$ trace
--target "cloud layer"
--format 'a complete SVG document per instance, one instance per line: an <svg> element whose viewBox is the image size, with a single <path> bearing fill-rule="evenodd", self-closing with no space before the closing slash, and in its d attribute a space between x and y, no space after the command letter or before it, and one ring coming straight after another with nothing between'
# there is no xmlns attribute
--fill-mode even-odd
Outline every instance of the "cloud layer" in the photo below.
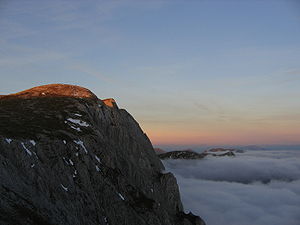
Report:
<svg viewBox="0 0 300 225"><path fill-rule="evenodd" d="M269 151L265 152L255 151L240 154L233 158L226 157L220 158L208 158L204 160L192 161L169 160L164 162L167 169L176 175L181 192L183 203L186 211L192 211L197 214L202 216L208 225L263 225L267 224L278 225L300 225L300 154L296 151Z"/></svg>

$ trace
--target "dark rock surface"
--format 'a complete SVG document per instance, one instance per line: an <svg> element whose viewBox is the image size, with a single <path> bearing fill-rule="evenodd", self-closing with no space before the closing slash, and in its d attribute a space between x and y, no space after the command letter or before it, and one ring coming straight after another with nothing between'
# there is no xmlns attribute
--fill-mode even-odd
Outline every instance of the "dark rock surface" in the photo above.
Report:
<svg viewBox="0 0 300 225"><path fill-rule="evenodd" d="M65 85L48 85L7 96L1 96L0 103L0 225L7 225L115 225L119 224L136 225L188 225L195 224L200 225L204 223L199 217L184 213L175 177L170 173L163 173L164 167L157 157L149 140L132 116L123 109L119 109L112 98L102 102L92 93L86 89L77 86Z"/></svg>

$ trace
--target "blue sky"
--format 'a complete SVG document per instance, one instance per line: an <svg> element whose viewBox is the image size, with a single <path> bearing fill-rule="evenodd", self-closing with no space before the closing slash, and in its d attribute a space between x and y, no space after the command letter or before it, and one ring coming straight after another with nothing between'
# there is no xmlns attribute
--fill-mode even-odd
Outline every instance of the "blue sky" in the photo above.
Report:
<svg viewBox="0 0 300 225"><path fill-rule="evenodd" d="M6 94L49 83L66 83L80 85L90 89L101 98L114 97L122 108L126 108L138 121L150 137L154 144L254 144L300 144L300 129L300 4L296 1L289 0L257 1L198 1L194 0L152 1L101 1L89 0L85 1L31 0L26 1L12 0L8 1L2 0L0 4L0 94Z"/></svg>

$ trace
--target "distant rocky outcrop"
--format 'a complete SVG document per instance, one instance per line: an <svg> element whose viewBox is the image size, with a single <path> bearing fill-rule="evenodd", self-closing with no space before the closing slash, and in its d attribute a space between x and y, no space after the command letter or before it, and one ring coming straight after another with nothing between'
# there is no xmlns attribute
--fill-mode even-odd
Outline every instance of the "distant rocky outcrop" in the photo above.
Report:
<svg viewBox="0 0 300 225"><path fill-rule="evenodd" d="M201 225L205 224L200 217L184 213L175 177L170 173L163 173L164 168L154 151L150 141L139 125L126 110L118 108L114 100L100 100L89 90L78 86L56 84L37 87L11 95L1 96L0 101L0 224L7 225L123 225Z"/></svg>
<svg viewBox="0 0 300 225"><path fill-rule="evenodd" d="M157 156L161 159L201 159L208 155L205 153L198 153L191 151L171 151L166 153L160 154Z"/></svg>
<svg viewBox="0 0 300 225"><path fill-rule="evenodd" d="M213 149L205 150L205 152L218 152L231 151L235 151L235 149L220 148L211 148Z"/></svg>
<svg viewBox="0 0 300 225"><path fill-rule="evenodd" d="M236 153L242 153L245 151L240 149L224 148L213 148L211 149L206 150L203 152L210 154L217 154L219 156L223 156L221 155L227 154L228 156L233 155L234 155L234 151Z"/></svg>
<svg viewBox="0 0 300 225"><path fill-rule="evenodd" d="M160 154L157 156L161 159L202 159L207 156L213 156L217 157L228 156L235 156L235 153L233 152L237 152L241 153L243 151L241 150L233 149L215 148L214 149L210 149L200 153L195 152L190 149L177 151L172 151Z"/></svg>

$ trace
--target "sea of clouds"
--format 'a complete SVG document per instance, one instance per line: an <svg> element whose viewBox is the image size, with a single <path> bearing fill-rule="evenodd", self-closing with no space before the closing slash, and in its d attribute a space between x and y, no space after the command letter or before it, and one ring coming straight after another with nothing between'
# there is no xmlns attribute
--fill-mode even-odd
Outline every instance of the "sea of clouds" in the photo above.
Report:
<svg viewBox="0 0 300 225"><path fill-rule="evenodd" d="M300 225L300 151L247 151L244 153L238 153L236 157L207 157L201 160L169 160L163 161L167 171L174 173L178 182L185 211L190 211L201 216L206 221L207 225Z"/></svg>

